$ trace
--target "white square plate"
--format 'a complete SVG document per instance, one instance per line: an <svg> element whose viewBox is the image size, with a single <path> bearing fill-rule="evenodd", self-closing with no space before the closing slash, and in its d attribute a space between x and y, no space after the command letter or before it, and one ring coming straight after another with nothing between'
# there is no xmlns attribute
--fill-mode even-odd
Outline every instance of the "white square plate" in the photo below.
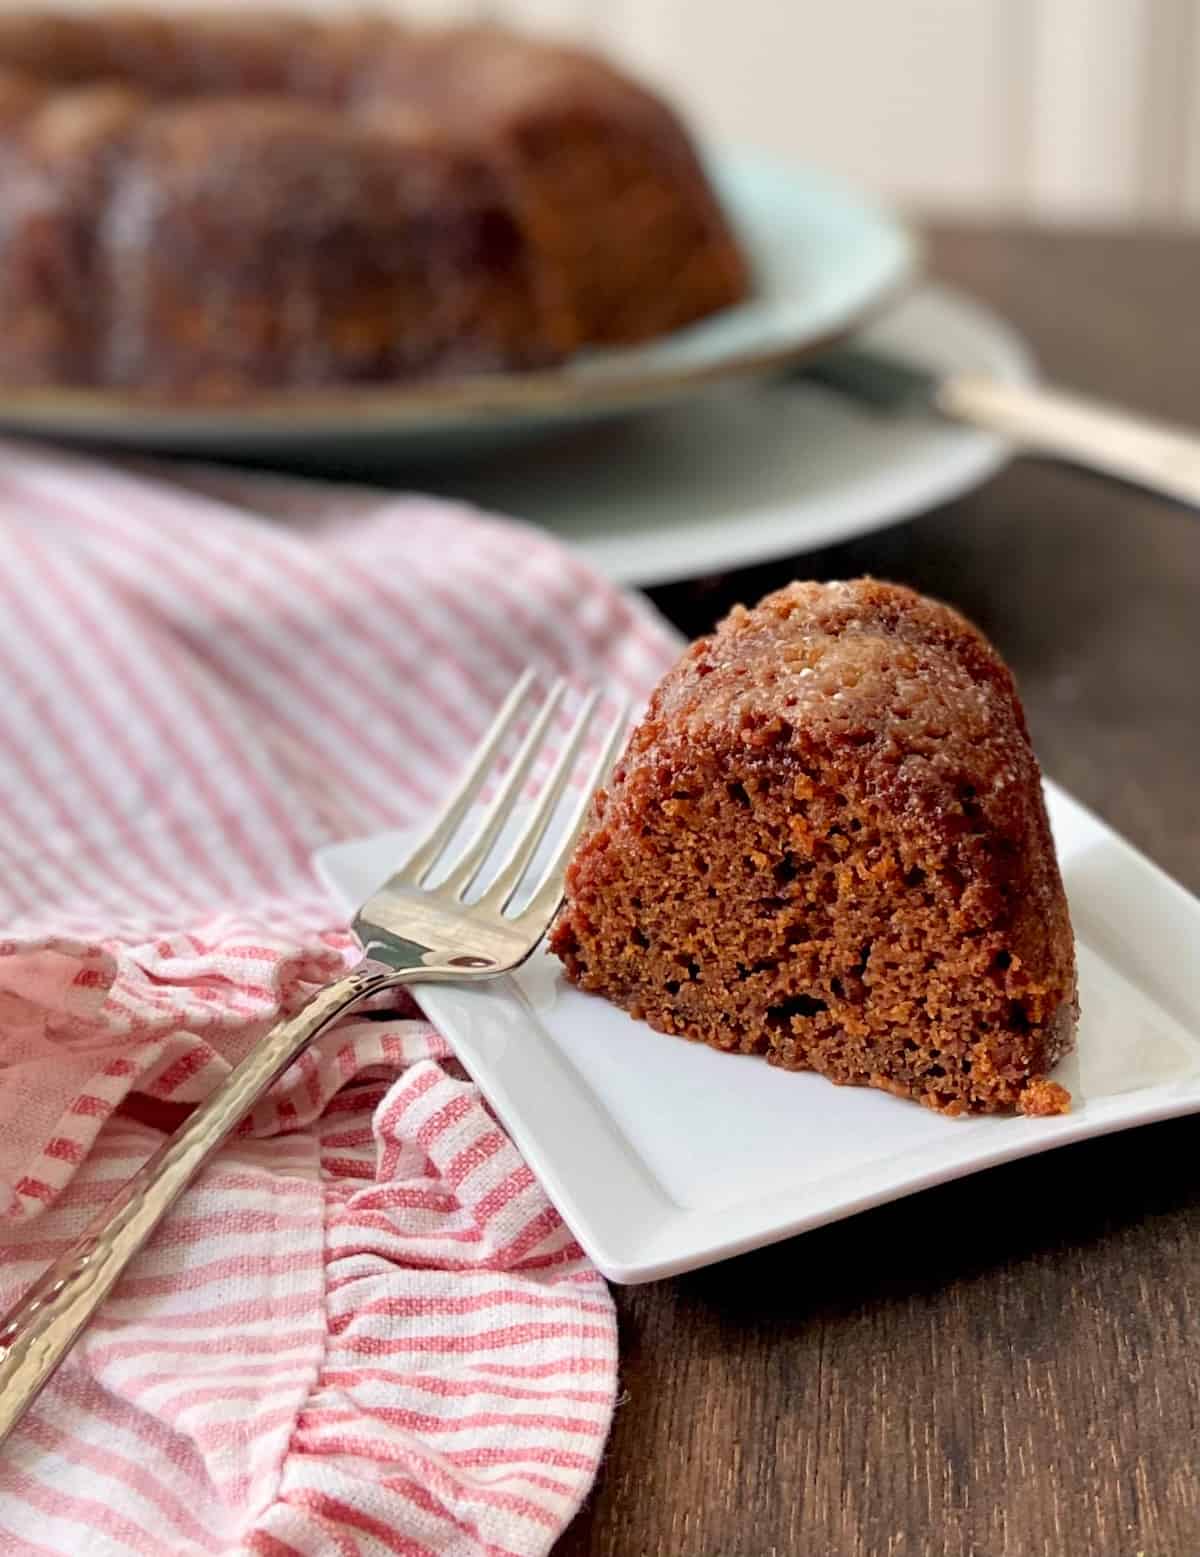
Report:
<svg viewBox="0 0 1200 1557"><path fill-rule="evenodd" d="M818 1075L777 1071L756 1057L724 1054L654 1030L565 982L557 960L540 948L519 975L473 986L427 986L417 997L491 1102L580 1243L607 1278L624 1284L661 1278L775 1241L950 1179L1067 1143L1200 1109L1200 903L1064 793L1048 784L1047 797L1077 936L1082 1014L1077 1051L1054 1072L1073 1094L1073 1110L1066 1116L949 1119L877 1091L835 1087ZM392 833L327 847L315 857L320 873L349 909L357 907L403 858L406 834Z"/></svg>

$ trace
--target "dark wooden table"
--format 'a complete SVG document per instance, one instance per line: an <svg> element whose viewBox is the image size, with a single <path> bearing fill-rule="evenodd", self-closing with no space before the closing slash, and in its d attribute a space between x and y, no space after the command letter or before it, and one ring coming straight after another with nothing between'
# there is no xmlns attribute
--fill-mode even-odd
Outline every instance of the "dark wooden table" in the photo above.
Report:
<svg viewBox="0 0 1200 1557"><path fill-rule="evenodd" d="M616 1292L621 1333L623 1390L605 1463L593 1495L556 1550L557 1557L1189 1557L1200 1555L1200 1119L1187 1119L1063 1150L962 1181L681 1279ZM1044 768L1190 888L1200 891L1200 516L1070 471L1022 460L977 493L904 526L849 545L727 578L657 591L658 606L690 634L704 630L734 599L752 599L792 576L843 577L867 572L908 582L957 603L991 635L1016 670ZM990 229L935 232L932 269L994 305L1028 334L1049 376L1150 412L1200 426L1200 241L1178 237L1118 237Z"/></svg>

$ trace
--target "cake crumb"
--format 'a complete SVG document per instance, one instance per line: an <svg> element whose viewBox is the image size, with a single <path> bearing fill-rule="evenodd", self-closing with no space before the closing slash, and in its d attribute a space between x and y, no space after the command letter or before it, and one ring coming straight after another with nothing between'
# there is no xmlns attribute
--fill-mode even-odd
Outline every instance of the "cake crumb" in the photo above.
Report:
<svg viewBox="0 0 1200 1557"><path fill-rule="evenodd" d="M1021 1114L1030 1117L1047 1117L1065 1114L1070 1111L1071 1095L1061 1084L1045 1078L1038 1078L1029 1083L1022 1091L1018 1100L1018 1109Z"/></svg>

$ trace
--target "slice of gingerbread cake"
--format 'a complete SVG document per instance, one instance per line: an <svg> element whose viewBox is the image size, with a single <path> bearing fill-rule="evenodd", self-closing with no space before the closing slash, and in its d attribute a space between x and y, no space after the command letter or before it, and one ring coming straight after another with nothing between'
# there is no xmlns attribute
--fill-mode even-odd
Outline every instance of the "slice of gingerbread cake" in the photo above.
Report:
<svg viewBox="0 0 1200 1557"><path fill-rule="evenodd" d="M550 941L572 980L658 1028L791 1069L814 1069L837 1083L876 1086L950 1114L1016 1109L1033 1114L1062 1112L1070 1097L1047 1073L1073 1045L1077 1015L1073 937L1034 755L1011 674L985 638L955 611L906 589L867 579L833 584L796 583L725 619L714 634L693 644L660 684L596 808L568 872L566 903Z"/></svg>

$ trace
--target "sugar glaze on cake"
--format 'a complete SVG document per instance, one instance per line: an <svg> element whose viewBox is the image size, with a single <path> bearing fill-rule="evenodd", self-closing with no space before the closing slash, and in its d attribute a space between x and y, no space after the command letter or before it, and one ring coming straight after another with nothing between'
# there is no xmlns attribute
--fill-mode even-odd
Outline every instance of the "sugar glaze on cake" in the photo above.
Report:
<svg viewBox="0 0 1200 1557"><path fill-rule="evenodd" d="M861 579L850 583L790 585L751 610L736 608L711 637L695 642L661 683L596 809L568 872L566 902L550 943L572 979L658 1028L789 1068L817 1070L835 1082L879 1087L950 1114L993 1111L1062 1112L1070 1098L1047 1074L1074 1043L1077 1009L1073 937L1034 756L1011 674L981 634L951 609L901 587Z"/></svg>

